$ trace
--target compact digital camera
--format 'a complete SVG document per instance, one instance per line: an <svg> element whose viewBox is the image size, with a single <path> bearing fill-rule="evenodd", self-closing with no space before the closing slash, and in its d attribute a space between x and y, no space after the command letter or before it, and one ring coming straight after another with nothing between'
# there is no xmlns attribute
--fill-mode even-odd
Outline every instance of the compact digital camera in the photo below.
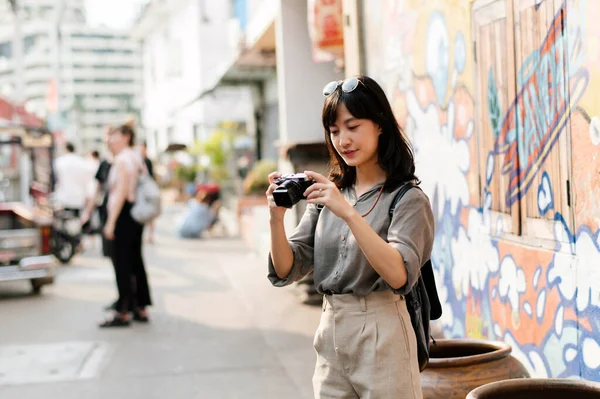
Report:
<svg viewBox="0 0 600 399"><path fill-rule="evenodd" d="M309 187L315 182L302 173L295 174L291 174L285 175L273 181L277 186L273 193L275 204L280 207L291 208L301 200L305 200L306 198L303 194L306 190Z"/></svg>

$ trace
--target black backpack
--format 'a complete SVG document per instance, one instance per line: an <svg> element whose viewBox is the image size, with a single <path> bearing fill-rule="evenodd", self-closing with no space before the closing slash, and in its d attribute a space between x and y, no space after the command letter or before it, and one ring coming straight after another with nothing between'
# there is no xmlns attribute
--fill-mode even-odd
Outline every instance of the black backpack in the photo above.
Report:
<svg viewBox="0 0 600 399"><path fill-rule="evenodd" d="M430 347L430 320L436 320L440 318L442 314L442 308L439 299L436 287L431 260L427 260L421 268L421 274L417 282L410 292L405 297L407 308L410 315L413 328L416 336L418 361L421 372L427 367L429 361ZM421 189L412 183L408 183L401 187L393 201L389 212L390 220L392 219L395 208L406 192L413 188ZM435 340L431 337L432 342L435 346Z"/></svg>
<svg viewBox="0 0 600 399"><path fill-rule="evenodd" d="M421 372L427 367L429 361L430 345L430 337L433 344L436 344L435 340L430 335L430 320L436 320L440 318L442 314L442 308L439 299L435 282L431 260L427 260L421 268L421 274L417 282L410 292L405 297L408 312L411 318L411 323L416 336L418 361ZM413 188L421 189L412 183L406 183L397 193L393 201L389 211L389 217L391 222L395 208L406 192ZM320 213L324 206L320 204L316 206Z"/></svg>

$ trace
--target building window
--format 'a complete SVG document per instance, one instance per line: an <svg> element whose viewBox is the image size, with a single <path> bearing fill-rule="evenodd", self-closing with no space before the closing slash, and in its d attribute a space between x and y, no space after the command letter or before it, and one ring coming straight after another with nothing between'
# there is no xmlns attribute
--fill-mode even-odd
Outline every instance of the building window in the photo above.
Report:
<svg viewBox="0 0 600 399"><path fill-rule="evenodd" d="M106 39L104 40L116 39L127 40L128 38L127 36L111 35L106 34L84 33L72 33L70 38L76 38L97 39Z"/></svg>
<svg viewBox="0 0 600 399"><path fill-rule="evenodd" d="M5 58L10 59L12 56L12 43L10 42L2 42L4 43L0 43L0 59Z"/></svg>
<svg viewBox="0 0 600 399"><path fill-rule="evenodd" d="M72 48L72 52L75 53L84 53L107 54L112 53L125 54L133 54L133 50L127 49L102 48L91 48L93 49L85 48L78 48L74 47L76 48Z"/></svg>
<svg viewBox="0 0 600 399"><path fill-rule="evenodd" d="M547 0L541 3L524 0L478 0L473 7L473 30L476 82L475 94L480 186L483 207L491 200L492 219L502 227L492 226L492 233L508 234L550 241L569 241L569 237L555 237L554 229L555 217L560 214L571 230L574 224L570 190L570 149L569 144L570 127L568 122L569 104L569 79L567 45L563 7L561 0Z"/></svg>
<svg viewBox="0 0 600 399"><path fill-rule="evenodd" d="M129 70L134 69L134 65L117 65L95 64L85 64L75 63L72 65L74 69L86 69L90 68L100 70Z"/></svg>
<svg viewBox="0 0 600 399"><path fill-rule="evenodd" d="M37 43L39 35L29 35L24 38L23 47L24 54L26 55L30 53L32 49Z"/></svg>
<svg viewBox="0 0 600 399"><path fill-rule="evenodd" d="M134 83L134 79L112 79L108 78L104 79L82 79L76 78L78 79L74 79L74 83L79 84L89 83L102 84L129 84Z"/></svg>

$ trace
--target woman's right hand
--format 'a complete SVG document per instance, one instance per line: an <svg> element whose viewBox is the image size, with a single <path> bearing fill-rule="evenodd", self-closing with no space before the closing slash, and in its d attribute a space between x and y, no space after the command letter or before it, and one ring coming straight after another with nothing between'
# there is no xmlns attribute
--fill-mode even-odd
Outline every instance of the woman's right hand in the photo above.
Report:
<svg viewBox="0 0 600 399"><path fill-rule="evenodd" d="M283 221L287 208L277 206L274 199L273 195L273 191L278 187L274 182L274 181L282 176L282 174L278 172L274 172L268 175L269 182L269 186L266 192L269 208L270 212L271 220Z"/></svg>

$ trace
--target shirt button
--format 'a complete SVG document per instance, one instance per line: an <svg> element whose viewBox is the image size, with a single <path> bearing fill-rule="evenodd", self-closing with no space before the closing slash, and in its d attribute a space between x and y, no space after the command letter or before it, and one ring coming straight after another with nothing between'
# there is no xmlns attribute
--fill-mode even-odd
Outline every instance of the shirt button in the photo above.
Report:
<svg viewBox="0 0 600 399"><path fill-rule="evenodd" d="M345 241L346 238L343 234L341 237L341 241Z"/></svg>

